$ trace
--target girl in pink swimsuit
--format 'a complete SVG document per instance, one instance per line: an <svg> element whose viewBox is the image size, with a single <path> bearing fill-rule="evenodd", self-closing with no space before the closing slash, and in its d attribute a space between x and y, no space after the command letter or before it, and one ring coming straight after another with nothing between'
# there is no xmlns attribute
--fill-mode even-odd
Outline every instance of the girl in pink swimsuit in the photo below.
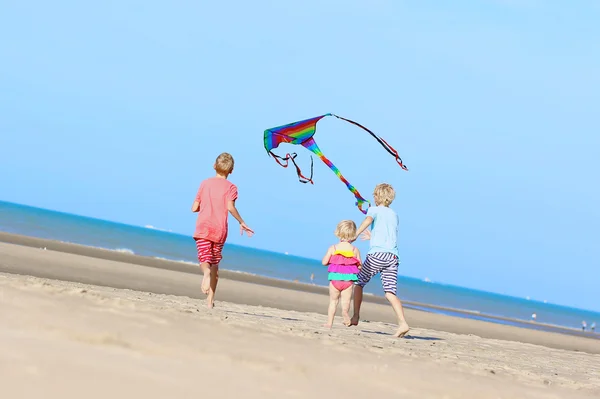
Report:
<svg viewBox="0 0 600 399"><path fill-rule="evenodd" d="M328 267L328 272L330 299L328 311L328 321L325 326L331 329L340 298L342 303L342 315L345 326L349 326L351 320L349 314L354 282L358 280L357 276L359 272L361 263L359 250L350 243L355 238L356 232L356 226L354 222L350 220L345 220L339 223L335 231L335 235L339 238L340 242L330 247L322 260L322 264Z"/></svg>

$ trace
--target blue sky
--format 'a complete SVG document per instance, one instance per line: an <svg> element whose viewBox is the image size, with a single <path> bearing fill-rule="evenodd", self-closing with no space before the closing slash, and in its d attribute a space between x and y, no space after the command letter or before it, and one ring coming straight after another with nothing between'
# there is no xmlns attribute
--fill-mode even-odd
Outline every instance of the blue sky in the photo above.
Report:
<svg viewBox="0 0 600 399"><path fill-rule="evenodd" d="M404 173L378 144L360 129L330 117L319 122L316 140L322 150L366 197L378 182L391 182L399 193L393 206L401 216L401 273L410 276L599 310L600 214L598 110L600 106L600 5L593 1L430 1L256 1L250 2L160 1L2 1L0 8L0 199L138 225L148 224L186 234L193 232L194 216L188 211L200 181L211 175L215 156L227 150L237 159L232 181L240 188L239 210L257 235L249 239L232 232L231 243L319 258L334 239L332 232L339 219L362 220L351 194L326 166L315 161L315 186L299 184L293 170L280 168L264 151L261 135L266 128L330 112L358 121L378 133L397 149L410 170ZM299 162L308 172L309 152L298 147Z"/></svg>

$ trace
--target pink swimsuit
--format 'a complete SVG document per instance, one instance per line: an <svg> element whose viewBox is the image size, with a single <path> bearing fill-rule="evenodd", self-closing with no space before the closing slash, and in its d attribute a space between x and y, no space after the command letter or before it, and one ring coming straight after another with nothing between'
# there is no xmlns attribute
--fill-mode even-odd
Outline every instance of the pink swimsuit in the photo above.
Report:
<svg viewBox="0 0 600 399"><path fill-rule="evenodd" d="M328 279L337 290L342 291L352 286L354 282L358 280L358 277L360 261L355 257L353 251L343 251L339 250L334 247L334 253L331 257L329 262L328 269L329 274Z"/></svg>

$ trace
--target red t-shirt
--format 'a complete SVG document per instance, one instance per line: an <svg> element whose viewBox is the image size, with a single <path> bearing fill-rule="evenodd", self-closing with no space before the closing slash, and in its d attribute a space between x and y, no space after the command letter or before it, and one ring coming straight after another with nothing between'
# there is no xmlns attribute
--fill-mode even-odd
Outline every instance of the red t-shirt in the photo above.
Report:
<svg viewBox="0 0 600 399"><path fill-rule="evenodd" d="M225 243L228 231L228 210L227 205L228 201L236 200L238 196L237 187L225 178L214 177L205 180L201 183L195 199L199 202L199 209L194 237L208 240L217 243Z"/></svg>

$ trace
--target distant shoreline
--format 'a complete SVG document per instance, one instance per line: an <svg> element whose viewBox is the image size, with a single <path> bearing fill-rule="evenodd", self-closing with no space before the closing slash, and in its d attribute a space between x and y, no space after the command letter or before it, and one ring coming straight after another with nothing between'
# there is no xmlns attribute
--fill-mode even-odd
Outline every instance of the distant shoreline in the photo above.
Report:
<svg viewBox="0 0 600 399"><path fill-rule="evenodd" d="M121 262L143 266L180 272L201 275L200 269L188 263L156 258L77 244L9 233L0 232L0 242L35 248L44 248L54 251L113 261ZM593 339L600 339L600 334L588 332L583 332L578 329L491 315L439 306L403 300L403 303L407 308L427 312L449 315L501 324L505 324L525 328L578 336ZM327 295L328 291L327 287L298 282L290 281L230 270L221 270L221 277L232 280L303 292L308 292ZM388 303L384 297L370 294L365 294L365 301L380 304Z"/></svg>

